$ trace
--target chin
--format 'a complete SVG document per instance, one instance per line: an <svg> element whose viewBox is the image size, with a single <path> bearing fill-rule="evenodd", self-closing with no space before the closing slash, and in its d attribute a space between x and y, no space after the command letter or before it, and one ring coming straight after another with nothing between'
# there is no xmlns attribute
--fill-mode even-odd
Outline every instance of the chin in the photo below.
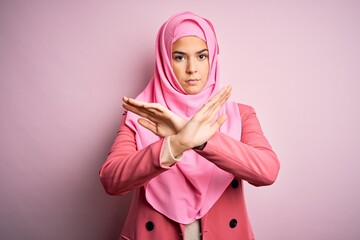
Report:
<svg viewBox="0 0 360 240"><path fill-rule="evenodd" d="M201 90L202 89L189 89L184 91L186 92L186 93L190 95L194 95L199 93Z"/></svg>
<svg viewBox="0 0 360 240"><path fill-rule="evenodd" d="M183 87L183 89L186 93L190 95L194 95L200 93L201 91L204 87L205 86L201 86L197 85L198 86L187 86Z"/></svg>

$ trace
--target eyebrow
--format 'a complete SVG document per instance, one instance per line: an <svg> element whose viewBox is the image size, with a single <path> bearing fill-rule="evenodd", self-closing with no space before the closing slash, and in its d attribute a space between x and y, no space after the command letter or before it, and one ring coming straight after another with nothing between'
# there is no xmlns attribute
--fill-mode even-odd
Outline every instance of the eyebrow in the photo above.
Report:
<svg viewBox="0 0 360 240"><path fill-rule="evenodd" d="M187 53L179 51L175 51L171 54L180 54L184 55ZM204 50L197 51L196 54L200 54L206 51L208 51L208 49L202 49Z"/></svg>

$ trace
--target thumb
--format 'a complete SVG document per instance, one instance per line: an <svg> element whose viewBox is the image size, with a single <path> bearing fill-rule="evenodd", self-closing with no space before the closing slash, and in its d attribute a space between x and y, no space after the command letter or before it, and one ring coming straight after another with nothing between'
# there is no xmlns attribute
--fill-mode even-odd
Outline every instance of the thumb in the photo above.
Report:
<svg viewBox="0 0 360 240"><path fill-rule="evenodd" d="M139 124L145 128L149 130L155 134L158 134L156 126L152 123L146 119L144 118L139 118L138 121Z"/></svg>
<svg viewBox="0 0 360 240"><path fill-rule="evenodd" d="M220 128L223 123L227 120L227 115L225 114L226 115L222 115L219 117L217 119L213 124L211 127L211 128L214 132Z"/></svg>

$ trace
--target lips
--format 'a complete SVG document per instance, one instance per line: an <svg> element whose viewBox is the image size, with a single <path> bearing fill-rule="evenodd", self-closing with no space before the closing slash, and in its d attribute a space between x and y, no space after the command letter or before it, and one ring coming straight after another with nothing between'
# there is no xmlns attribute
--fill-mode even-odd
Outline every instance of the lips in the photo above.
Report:
<svg viewBox="0 0 360 240"><path fill-rule="evenodd" d="M186 82L186 83L190 85L195 85L201 80L199 79L189 79L184 81Z"/></svg>

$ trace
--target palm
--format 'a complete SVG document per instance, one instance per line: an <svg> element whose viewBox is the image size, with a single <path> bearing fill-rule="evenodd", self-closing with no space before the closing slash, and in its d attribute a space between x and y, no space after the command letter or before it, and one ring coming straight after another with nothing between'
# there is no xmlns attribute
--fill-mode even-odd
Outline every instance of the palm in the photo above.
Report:
<svg viewBox="0 0 360 240"><path fill-rule="evenodd" d="M182 146L183 146L184 150L199 146L206 142L210 137L214 135L221 125L226 121L227 117L226 115L222 115L215 119L216 116L221 108L230 96L231 92L231 86L223 89L205 104L190 120L180 131L175 137L176 141Z"/></svg>
<svg viewBox="0 0 360 240"><path fill-rule="evenodd" d="M186 123L184 120L177 115L166 108L157 103L150 103L142 102L134 99L123 97L124 104L123 105L125 109L134 113L142 117L138 120L139 124L151 131L160 137L164 137L176 134L181 130Z"/></svg>

